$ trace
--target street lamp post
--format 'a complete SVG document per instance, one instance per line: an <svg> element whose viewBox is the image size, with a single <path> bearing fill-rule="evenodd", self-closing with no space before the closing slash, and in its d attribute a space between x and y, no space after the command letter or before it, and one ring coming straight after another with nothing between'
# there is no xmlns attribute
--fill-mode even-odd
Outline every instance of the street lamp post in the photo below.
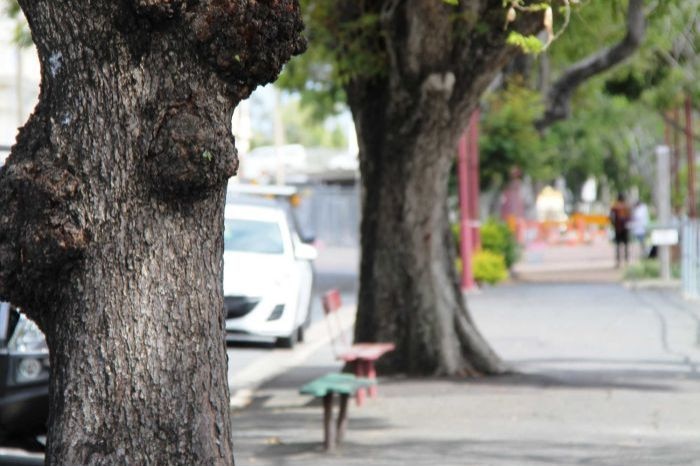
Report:
<svg viewBox="0 0 700 466"><path fill-rule="evenodd" d="M686 97L685 104L685 124L687 155L687 164L688 176L687 180L688 186L688 217L693 218L697 217L696 195L695 186L696 179L695 172L695 156L693 144L692 109L691 97Z"/></svg>
<svg viewBox="0 0 700 466"><path fill-rule="evenodd" d="M656 149L657 165L657 205L658 221L662 228L668 229L671 222L670 170L670 149L666 146L658 146ZM667 244L658 244L661 273L661 278L665 281L671 280L671 263L670 246Z"/></svg>

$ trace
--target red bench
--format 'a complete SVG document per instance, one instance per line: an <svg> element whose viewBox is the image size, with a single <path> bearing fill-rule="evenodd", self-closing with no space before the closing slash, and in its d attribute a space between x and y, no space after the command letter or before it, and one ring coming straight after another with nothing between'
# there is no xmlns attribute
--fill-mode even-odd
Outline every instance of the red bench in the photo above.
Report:
<svg viewBox="0 0 700 466"><path fill-rule="evenodd" d="M344 361L353 365L355 375L360 378L366 378L376 382L376 376L375 361L388 352L393 351L396 346L392 343L359 343L351 345L345 339L337 312L342 306L340 294L336 288L325 292L322 298L323 306L331 341L331 345L336 359ZM362 405L366 395L366 388L359 388L356 394L357 405ZM379 392L375 383L368 388L370 397L376 397Z"/></svg>

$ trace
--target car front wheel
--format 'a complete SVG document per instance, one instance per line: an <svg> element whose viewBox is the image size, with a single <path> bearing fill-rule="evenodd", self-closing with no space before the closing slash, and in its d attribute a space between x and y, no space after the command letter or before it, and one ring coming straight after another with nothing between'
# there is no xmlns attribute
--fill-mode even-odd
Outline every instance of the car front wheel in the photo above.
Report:
<svg viewBox="0 0 700 466"><path fill-rule="evenodd" d="M299 334L298 330L294 330L290 336L286 337L281 337L277 338L276 342L276 346L283 348L290 349L294 347L298 341Z"/></svg>

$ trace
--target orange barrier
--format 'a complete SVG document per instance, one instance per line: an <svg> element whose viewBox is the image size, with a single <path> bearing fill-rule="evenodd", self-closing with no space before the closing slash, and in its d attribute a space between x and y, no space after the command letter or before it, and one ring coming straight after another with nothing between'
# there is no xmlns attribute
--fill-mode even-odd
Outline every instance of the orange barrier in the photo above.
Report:
<svg viewBox="0 0 700 466"><path fill-rule="evenodd" d="M518 240L522 244L529 241L537 241L549 243L563 243L574 245L591 242L598 236L606 236L609 220L607 215L575 213L565 220L559 220L530 221L509 216L505 221Z"/></svg>

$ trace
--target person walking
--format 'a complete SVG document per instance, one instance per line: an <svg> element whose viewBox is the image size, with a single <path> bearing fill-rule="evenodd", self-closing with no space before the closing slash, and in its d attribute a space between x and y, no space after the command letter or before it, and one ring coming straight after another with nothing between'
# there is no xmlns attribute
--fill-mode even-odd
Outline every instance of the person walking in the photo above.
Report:
<svg viewBox="0 0 700 466"><path fill-rule="evenodd" d="M647 205L639 199L632 210L632 217L630 227L630 231L637 242L638 242L640 250L640 260L646 256L646 247L645 242L649 221L649 211Z"/></svg>
<svg viewBox="0 0 700 466"><path fill-rule="evenodd" d="M610 220L614 230L615 253L616 261L616 267L620 267L624 255L624 260L626 264L629 259L629 250L628 246L629 238L628 226L631 216L629 205L625 202L625 198L623 194L619 194L616 201L613 205L610 212Z"/></svg>

